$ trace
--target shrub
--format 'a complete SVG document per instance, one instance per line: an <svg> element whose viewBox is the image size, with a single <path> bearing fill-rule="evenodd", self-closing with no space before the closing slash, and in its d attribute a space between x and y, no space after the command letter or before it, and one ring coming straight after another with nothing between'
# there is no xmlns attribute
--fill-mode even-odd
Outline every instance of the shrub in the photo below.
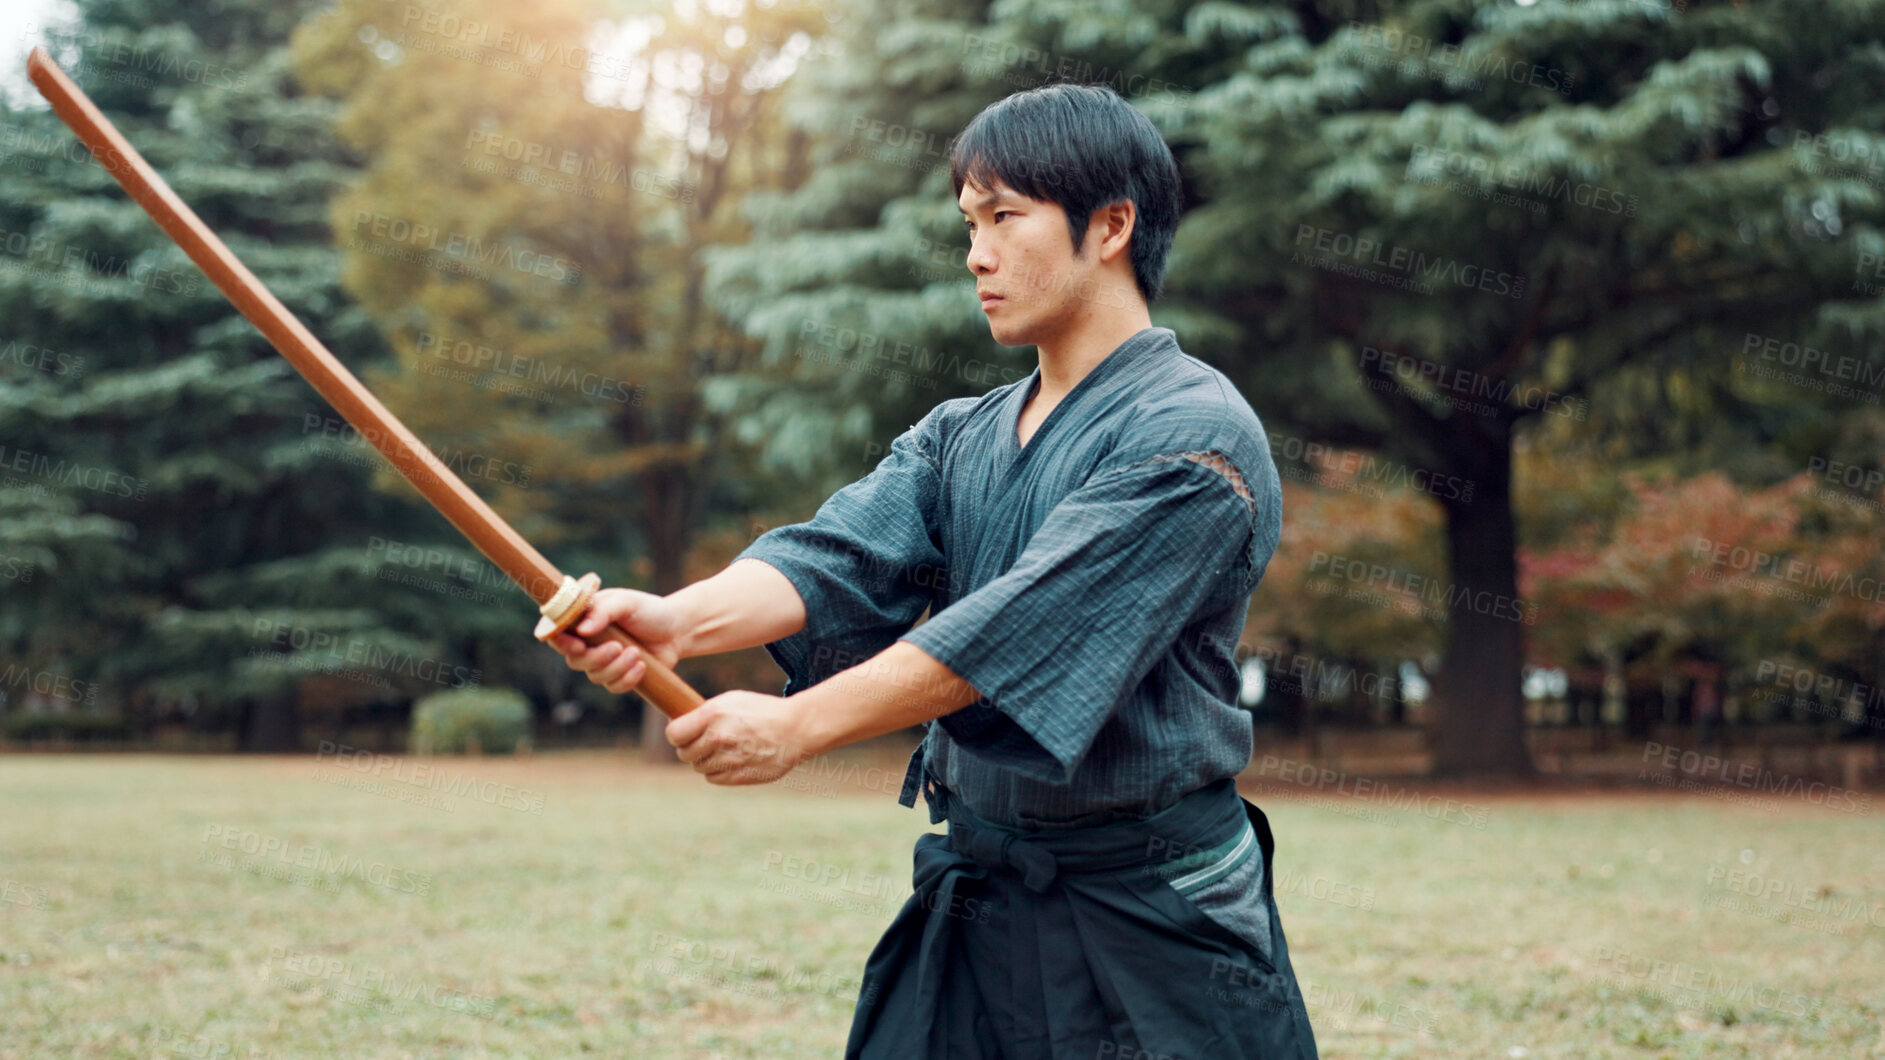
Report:
<svg viewBox="0 0 1885 1060"><path fill-rule="evenodd" d="M531 713L529 703L519 692L505 688L468 688L442 692L421 698L414 706L411 737L412 750L421 754L466 752L474 741L480 752L490 754L513 754L528 732Z"/></svg>
<svg viewBox="0 0 1885 1060"><path fill-rule="evenodd" d="M56 713L22 712L0 718L0 734L15 742L28 743L48 741L97 742L123 741L129 738L129 725L125 716L117 712L84 712L73 711Z"/></svg>

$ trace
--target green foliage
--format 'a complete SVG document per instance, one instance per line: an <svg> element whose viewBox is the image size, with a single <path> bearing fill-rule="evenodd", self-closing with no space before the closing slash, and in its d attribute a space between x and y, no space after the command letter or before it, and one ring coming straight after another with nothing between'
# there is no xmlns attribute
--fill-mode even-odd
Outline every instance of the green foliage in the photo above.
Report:
<svg viewBox="0 0 1885 1060"><path fill-rule="evenodd" d="M824 20L809 4L781 3L732 12L699 8L666 12L655 28L643 17L600 23L595 5L577 0L526 6L479 0L451 5L448 11L557 48L594 48L597 35L641 33L642 52L611 51L584 68L552 61L511 63L500 48L441 48L424 21L377 3L352 0L305 24L297 40L298 70L340 109L339 132L371 161L333 207L333 229L346 249L344 283L374 317L395 356L370 376L376 391L429 441L533 468L529 489L489 489L491 502L534 542L593 552L609 581L627 581L622 554L636 547L651 558L655 583L677 589L682 556L706 506L706 488L726 475L726 421L701 407L702 378L740 363L749 346L708 311L700 292L698 249L712 240L744 241L743 196L772 180L784 149L775 136L770 69L790 63ZM422 224L478 247L531 249L560 264L566 274L547 279L498 266L472 270L436 267L452 251L421 262L386 256L373 227L379 217ZM702 71L694 92L675 93L648 80L650 63ZM656 103L684 117L685 136L650 114ZM601 393L564 380L608 381Z"/></svg>
<svg viewBox="0 0 1885 1060"><path fill-rule="evenodd" d="M341 421L124 193L42 104L0 111L8 145L0 228L10 235L0 259L0 548L0 567L30 566L32 578L8 580L0 613L0 658L34 671L56 668L89 681L145 719L221 716L275 716L273 747L293 747L291 704L320 658L304 658L288 643L317 631L368 652L447 657L491 624L491 611L387 581L372 542L438 539L443 522L412 496L378 497L366 487L377 456L358 440L335 440ZM384 345L344 290L326 222L328 202L354 164L330 130L336 108L302 92L288 74L286 41L293 26L323 4L242 0L206 5L165 0L84 0L77 25L48 41L49 50L174 189L301 320L356 370L384 357ZM370 682L344 681L305 701L313 711L335 711L399 694L398 683L369 668ZM393 630L427 630L421 644Z"/></svg>
<svg viewBox="0 0 1885 1060"><path fill-rule="evenodd" d="M1733 371L1732 358L1750 332L1850 351L1878 370L1885 302L1854 284L1854 266L1885 250L1877 170L1856 157L1880 125L1881 3L1515 3L1475 1L1113 4L1052 0L988 5L934 0L893 14L866 4L843 8L840 57L806 68L786 112L808 139L809 175L765 210L752 245L716 251L708 277L719 305L766 345L763 374L720 381L709 397L746 413L772 467L816 474L816 494L856 477L855 444L885 440L941 398L975 390L945 376L936 390L887 389L868 373L791 360L803 324L831 325L1000 363L974 307L962 260L941 162L949 139L984 103L1043 79L1114 80L1160 125L1181 161L1190 208L1174 248L1171 303L1154 307L1154 321L1178 328L1189 352L1226 370L1276 434L1374 454L1405 469L1477 486L1467 499L1439 495L1450 586L1516 598L1513 448L1543 420L1576 410L1627 458L1656 458L1779 477L1827 450L1825 402ZM1522 635L1464 610L1429 619L1447 638L1440 693L1463 741L1501 734L1442 759L1495 769L1523 767L1517 732ZM1359 615L1317 638L1338 657L1380 617ZM871 139L874 120L924 133L903 151ZM1425 557L1407 554L1393 565L1418 570Z"/></svg>
<svg viewBox="0 0 1885 1060"><path fill-rule="evenodd" d="M527 738L531 716L530 704L522 695L511 689L477 687L451 690L423 697L414 704L411 733L413 749L419 754L464 753L474 745L481 753L506 754L514 753Z"/></svg>
<svg viewBox="0 0 1885 1060"><path fill-rule="evenodd" d="M1619 634L1577 608L1615 589L1577 564L1609 547L1640 501L1614 472L1678 482L1717 468L1758 490L1819 464L1878 470L1885 429L1873 408L1750 370L1749 336L1815 347L1885 372L1885 302L1863 264L1884 260L1885 3L1875 0L1600 0L1227 3L1222 0L931 0L664 6L661 21L591 3L83 0L80 29L52 47L117 125L259 276L485 498L569 567L668 592L737 546L744 515L794 520L867 469L886 441L938 402L1026 376L1034 351L995 346L974 298L946 172L947 141L985 104L1057 78L1111 83L1158 122L1180 159L1189 207L1156 321L1233 378L1278 438L1477 488L1468 501L1434 492L1374 502L1291 489L1297 525L1258 599L1257 634L1379 670L1443 651L1440 677L1490 673L1492 695L1466 698L1485 719L1515 717L1521 659L1571 660L1654 634L1653 658L1741 655L1757 644L1865 669L1879 642L1870 611L1832 608L1806 633L1750 607L1743 635L1647 593ZM523 602L357 440L41 108L6 110L0 231L0 661L100 683L133 712L204 708L203 717L364 708L404 701L426 682L333 677L334 653L478 668L486 680L561 695L571 679L526 638ZM1572 635L1530 639L1461 615L1404 614L1312 592L1303 563L1333 542L1349 557L1479 591L1518 595L1521 545ZM478 275L375 231L396 222L561 269L563 282L499 262ZM1844 570L1864 530L1828 535L1810 514L1799 525ZM594 51L590 70L505 49L516 39ZM497 30L478 44L425 29L441 13ZM653 85L654 65L695 78L678 93Z"/></svg>
<svg viewBox="0 0 1885 1060"><path fill-rule="evenodd" d="M492 0L402 5L348 0L304 24L296 39L296 67L314 91L337 104L339 133L369 161L331 210L347 289L371 315L393 356L367 375L377 395L429 443L499 466L528 470L527 488L509 480L472 483L517 529L572 573L595 569L605 581L669 593L725 561L728 524L775 485L753 471L736 434L747 426L704 400L709 382L748 363L755 346L711 311L703 294L701 249L711 242L743 242L751 229L746 197L773 185L797 163L775 112L777 87L827 24L819 6L805 1L664 8L658 19L625 10L611 20L590 0L521 5ZM388 255L413 248L392 237L406 223L441 232L437 253ZM444 17L494 28L480 41L447 40L432 29ZM505 266L511 251L529 252L556 266L548 279ZM665 753L658 712L644 711L644 741ZM540 44L541 62L502 43L506 36ZM777 677L758 651L745 683ZM570 54L592 56L586 64L557 61ZM514 679L560 683L526 671ZM404 489L381 472L380 485Z"/></svg>
<svg viewBox="0 0 1885 1060"><path fill-rule="evenodd" d="M1880 117L1879 92L1858 86L1880 63L1885 7L1877 3L1501 4L1438 0L1385 6L1377 19L1336 4L1297 4L1301 25L1251 47L1240 68L1192 96L1153 111L1188 159L1204 200L1179 233L1176 285L1223 322L1200 353L1223 358L1273 428L1377 451L1409 465L1482 483L1471 504L1444 501L1455 582L1516 596L1511 503L1512 447L1563 412L1593 410L1565 442L1598 445L1624 461L1649 459L1687 473L1722 464L1771 480L1802 469L1827 443L1800 425L1834 422L1852 407L1760 380L1739 357L1750 334L1848 351L1878 371L1885 303L1855 282L1855 266L1876 251L1885 214L1875 170L1849 161ZM1521 642L1463 612L1453 613L1439 687L1444 710L1490 722L1515 719ZM1492 672L1494 695L1459 694L1452 680ZM1563 535L1553 523L1526 529L1536 543ZM1442 731L1442 760L1460 756Z"/></svg>

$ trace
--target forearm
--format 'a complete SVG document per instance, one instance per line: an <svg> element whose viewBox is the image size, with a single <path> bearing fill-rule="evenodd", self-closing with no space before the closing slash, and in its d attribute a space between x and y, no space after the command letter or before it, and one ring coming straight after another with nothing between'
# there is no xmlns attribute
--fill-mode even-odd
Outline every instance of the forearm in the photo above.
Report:
<svg viewBox="0 0 1885 1060"><path fill-rule="evenodd" d="M910 642L898 641L878 654L790 698L799 707L808 736L808 752L815 755L947 715L982 698L979 692L941 663Z"/></svg>
<svg viewBox="0 0 1885 1060"><path fill-rule="evenodd" d="M688 631L682 643L682 657L709 655L762 645L802 631L807 619L804 603L793 583L775 568L757 559L739 559L718 574L668 595L665 599L682 613L682 628Z"/></svg>

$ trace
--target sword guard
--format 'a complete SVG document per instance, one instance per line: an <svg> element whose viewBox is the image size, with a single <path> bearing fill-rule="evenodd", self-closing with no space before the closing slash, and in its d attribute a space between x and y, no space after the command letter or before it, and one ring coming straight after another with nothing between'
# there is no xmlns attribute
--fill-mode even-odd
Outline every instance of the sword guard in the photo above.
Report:
<svg viewBox="0 0 1885 1060"><path fill-rule="evenodd" d="M600 586L599 576L590 571L579 580L565 575L563 584L551 598L539 607L544 617L533 632L538 640L544 641L574 625L587 610Z"/></svg>
<svg viewBox="0 0 1885 1060"><path fill-rule="evenodd" d="M642 651L648 672L633 690L669 718L676 718L700 706L706 699L677 675L669 666L653 656L618 625L612 624L603 629L592 645L610 641ZM546 641L556 633L568 630L588 609L600 585L599 577L591 571L578 580L564 576L564 584L539 609L544 613L533 632L539 641Z"/></svg>

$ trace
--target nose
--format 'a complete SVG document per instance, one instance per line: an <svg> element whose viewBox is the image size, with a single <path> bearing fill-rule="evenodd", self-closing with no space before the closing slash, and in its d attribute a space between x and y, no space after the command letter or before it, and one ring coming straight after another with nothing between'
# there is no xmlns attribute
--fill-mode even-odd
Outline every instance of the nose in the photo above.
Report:
<svg viewBox="0 0 1885 1060"><path fill-rule="evenodd" d="M993 272L998 261L987 239L979 233L971 238L971 246L965 262L972 272L978 276Z"/></svg>

